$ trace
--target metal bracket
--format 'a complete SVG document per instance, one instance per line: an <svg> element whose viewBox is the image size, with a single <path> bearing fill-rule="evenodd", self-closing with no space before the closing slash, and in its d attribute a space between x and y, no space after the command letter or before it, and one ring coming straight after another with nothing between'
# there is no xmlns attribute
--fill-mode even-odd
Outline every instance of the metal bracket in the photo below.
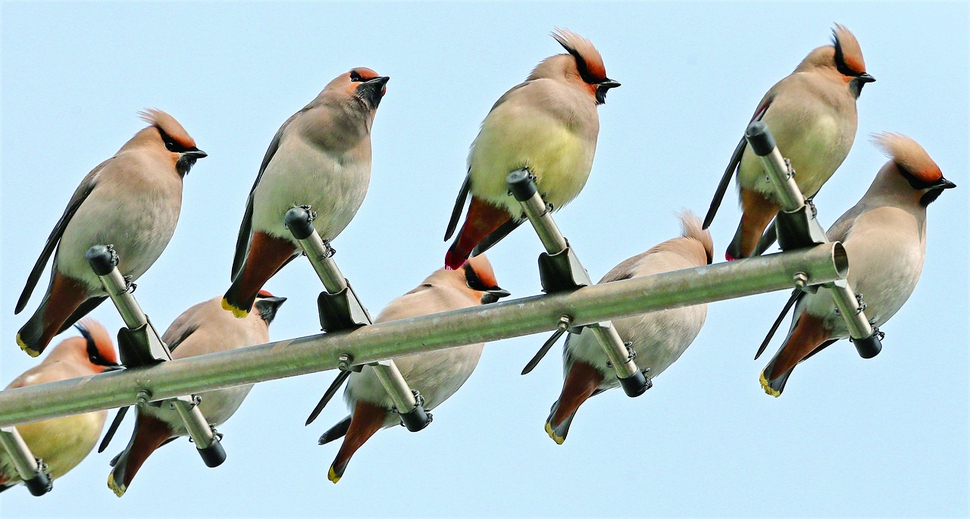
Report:
<svg viewBox="0 0 970 519"><path fill-rule="evenodd" d="M129 284L117 268L119 258L111 245L96 245L87 250L86 257L92 269L99 278L127 327L119 330L118 339L122 362L128 369L155 365L172 359L170 351L158 334L128 288ZM210 467L217 467L225 461L226 454L220 442L220 436L216 435L197 405L200 397L194 395L165 400L161 405L167 404L177 411L205 464ZM139 405L146 405L150 396L150 391L143 390L138 393Z"/></svg>
<svg viewBox="0 0 970 519"><path fill-rule="evenodd" d="M551 215L535 184L535 178L526 168L510 172L506 181L510 192L520 204L546 250L539 258L540 279L545 292L550 293L573 290L593 284L586 270L568 244ZM628 396L634 397L644 393L649 388L646 378L629 355L626 347L610 321L587 325L592 330L611 363L621 385ZM549 340L526 368L531 369L552 345Z"/></svg>
<svg viewBox="0 0 970 519"><path fill-rule="evenodd" d="M287 211L284 217L284 224L300 245L325 289L318 297L318 311L322 329L327 333L345 330L352 330L372 323L371 317L333 260L336 251L321 237L312 224L315 214L309 206L296 206ZM411 389L392 360L370 363L396 408L410 410L399 414L409 430L415 432L425 428L433 419L425 410L421 401L414 396L418 393ZM307 425L316 417L347 377L342 372L324 395L307 420ZM361 366L349 366L353 359L348 356L345 370L360 371Z"/></svg>
<svg viewBox="0 0 970 519"><path fill-rule="evenodd" d="M787 159L783 158L767 125L761 121L755 121L746 128L745 137L760 160L781 202L781 207L774 226L781 249L785 251L829 243L828 237L816 219L816 212L813 204L804 198L793 177L794 173ZM864 307L845 279L824 285L831 293L840 314L843 318L850 333L850 338L862 358L872 358L881 351L881 335L874 332L864 313ZM800 283L796 280L796 286L805 290L815 291Z"/></svg>
<svg viewBox="0 0 970 519"><path fill-rule="evenodd" d="M32 495L40 497L52 490L53 479L48 471L48 467L41 459L34 456L16 428L11 426L0 428L0 443L6 452L17 473Z"/></svg>
<svg viewBox="0 0 970 519"><path fill-rule="evenodd" d="M526 216L532 224L546 251L539 256L540 279L544 292L551 293L572 290L593 284L592 280L554 221L534 182L534 176L526 169L519 169L507 175L507 184L510 192L520 204Z"/></svg>

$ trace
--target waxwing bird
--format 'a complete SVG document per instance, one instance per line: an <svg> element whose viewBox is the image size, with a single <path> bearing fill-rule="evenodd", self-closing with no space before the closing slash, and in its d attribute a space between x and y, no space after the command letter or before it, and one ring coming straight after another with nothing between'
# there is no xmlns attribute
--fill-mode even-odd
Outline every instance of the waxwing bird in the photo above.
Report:
<svg viewBox="0 0 970 519"><path fill-rule="evenodd" d="M232 270L232 283L225 295L223 307L238 317L247 316L259 290L277 271L298 254L299 245L284 225L284 214L294 206L309 206L316 214L314 225L323 240L332 240L348 225L360 207L368 188L371 169L371 129L377 108L386 91L387 76L380 76L371 69L360 67L343 74L332 80L314 100L284 122L269 145L248 200L237 240Z"/></svg>
<svg viewBox="0 0 970 519"><path fill-rule="evenodd" d="M833 33L833 44L816 48L796 68L794 72L771 87L758 105L750 122L762 119L771 131L782 154L789 159L794 170L796 183L806 198L813 197L841 164L851 148L857 128L856 102L864 85L875 80L866 70L860 46L853 34L842 25L836 24ZM711 223L735 171L739 190L739 199L743 214L736 233L726 252L726 258L730 260L752 256L765 230L780 208L780 203L757 156L747 146L742 137L721 180L703 225L706 230Z"/></svg>
<svg viewBox="0 0 970 519"><path fill-rule="evenodd" d="M679 358L700 332L707 315L707 304L658 311L612 321L621 338L637 353L635 362L640 369L649 369L648 375L653 378L660 374ZM585 327L579 335L568 335L563 354L564 382L560 397L553 405L545 425L546 432L558 445L564 442L570 425L578 409L589 397L619 386L619 382L606 354L591 330ZM709 232L701 229L701 222L695 214L688 211L680 215L683 228L683 236L666 241L642 253L623 261L606 274L599 283L603 283L707 265L711 263L713 255L713 242Z"/></svg>
<svg viewBox="0 0 970 519"><path fill-rule="evenodd" d="M470 307L493 302L510 294L498 287L491 267L484 255L473 257L458 270L439 269L426 278L421 285L393 301L377 316L375 323L407 318ZM344 396L352 414L327 431L319 440L322 445L344 436L344 440L328 472L328 479L337 484L353 454L377 431L400 423L400 419L392 410L393 404L371 367L364 366L362 372L350 374ZM431 410L452 396L470 376L477 365L484 344L474 344L465 346L395 358L395 362L409 386L423 395L425 408Z"/></svg>
<svg viewBox="0 0 970 519"><path fill-rule="evenodd" d="M16 427L33 454L45 462L51 475L56 480L79 464L92 450L100 435L107 416L107 411L96 411L25 424ZM118 366L118 358L109 335L102 325L90 319L85 319L75 325L83 337L71 337L59 343L39 365L26 371L6 387L10 389L98 374ZM0 492L22 482L5 450L0 449Z"/></svg>
<svg viewBox="0 0 970 519"><path fill-rule="evenodd" d="M925 257L926 235L926 207L944 191L957 186L944 177L940 169L923 148L909 137L891 133L874 135L874 142L888 154L891 160L882 167L868 190L859 202L839 218L827 232L829 240L843 242L850 266L847 281L866 306L865 314L875 328L883 325L902 307L914 290L920 276ZM838 340L849 336L844 320L837 312L835 304L828 290L820 290L814 294L803 292L798 295L790 331L782 346L762 372L760 380L765 391L772 396L779 396L796 364Z"/></svg>
<svg viewBox="0 0 970 519"><path fill-rule="evenodd" d="M451 269L459 268L472 252L484 252L525 220L519 205L508 193L505 177L514 170L526 168L535 176L539 192L547 203L557 210L577 196L584 186L591 170L599 127L597 105L604 104L608 90L621 84L607 77L602 58L590 41L568 30L558 29L551 35L569 52L547 58L538 64L525 81L506 92L492 107L470 149L467 175L459 193L445 236L447 241L454 233L469 193L471 200L464 224L446 255L445 266Z"/></svg>
<svg viewBox="0 0 970 519"><path fill-rule="evenodd" d="M171 350L173 359L185 358L261 344L269 341L268 329L285 297L275 297L261 290L253 306L257 310L243 319L237 319L221 308L221 296L193 306L181 314L167 329L162 338ZM112 470L108 478L108 486L119 498L125 493L135 475L149 455L162 445L188 434L176 410L167 407L149 404L137 408L135 427L126 449L112 460ZM252 388L252 384L201 393L200 410L212 426L221 425L234 414Z"/></svg>
<svg viewBox="0 0 970 519"><path fill-rule="evenodd" d="M180 213L183 178L199 158L207 156L173 117L159 110L149 109L139 114L150 126L140 131L113 156L96 167L83 179L51 233L28 278L15 310L18 314L23 310L49 259L54 254L51 278L47 291L39 307L18 332L17 344L31 356L38 356L54 337L99 305L108 296L84 256L91 246L112 244L120 259L118 269L130 281L136 280L156 261L173 236Z"/></svg>

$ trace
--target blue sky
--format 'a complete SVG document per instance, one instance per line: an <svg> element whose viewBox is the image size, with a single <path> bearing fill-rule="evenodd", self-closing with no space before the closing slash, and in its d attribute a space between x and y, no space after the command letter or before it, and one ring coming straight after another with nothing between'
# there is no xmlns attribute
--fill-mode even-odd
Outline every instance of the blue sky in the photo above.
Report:
<svg viewBox="0 0 970 519"><path fill-rule="evenodd" d="M379 433L359 451L336 487L325 479L337 445L317 446L318 435L346 415L336 399L310 428L302 422L334 375L325 373L260 384L222 431L229 460L208 470L185 439L165 447L150 457L121 500L107 488L108 462L130 435L130 418L104 455L93 454L39 500L20 487L1 494L0 513L5 517L114 516L177 517L260 516L935 516L968 514L968 364L968 62L970 8L964 2L518 3L73 3L3 2L0 11L2 200L0 204L0 337L0 382L4 385L36 362L18 350L13 337L28 315L11 312L31 266L80 179L144 126L135 112L153 106L173 114L209 155L187 176L180 225L168 249L139 283L138 300L160 328L191 305L225 292L244 202L268 143L282 122L314 97L334 76L361 65L392 77L373 128L373 172L370 191L357 217L335 242L338 264L373 314L441 265L447 245L440 240L464 172L468 146L492 103L543 58L562 51L548 33L564 26L592 40L603 55L609 76L623 83L600 109L601 132L593 171L584 192L556 218L594 279L620 261L679 233L674 212L686 207L702 215L726 163L761 95L814 48L828 43L835 21L855 32L876 83L866 87L858 103L859 127L852 153L815 200L826 227L859 199L886 158L868 141L871 132L898 131L918 140L958 187L930 206L927 257L922 278L909 303L886 326L883 353L865 361L844 341L799 366L779 400L764 395L757 378L768 357L750 360L788 293L769 294L712 304L706 326L689 350L638 399L612 391L588 402L580 411L565 444L557 447L542 431L543 422L562 385L559 358L552 354L527 378L517 373L546 337L526 337L487 345L479 368L462 390L436 411L433 425L414 435L399 427ZM317 280L306 262L294 262L266 286L288 298L270 332L274 340L316 333ZM519 297L540 291L535 262L541 246L528 230L517 231L489 253L500 284ZM726 201L712 228L718 259L733 232L740 213ZM92 315L115 330L122 322L107 304Z"/></svg>

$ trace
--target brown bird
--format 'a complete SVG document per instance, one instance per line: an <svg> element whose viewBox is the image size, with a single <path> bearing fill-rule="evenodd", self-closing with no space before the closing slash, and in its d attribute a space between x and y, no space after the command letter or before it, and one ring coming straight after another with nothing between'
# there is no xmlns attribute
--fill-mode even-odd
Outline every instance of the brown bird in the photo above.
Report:
<svg viewBox="0 0 970 519"><path fill-rule="evenodd" d="M599 128L597 105L605 103L607 91L621 84L607 77L602 58L590 41L568 30L562 29L551 34L569 53L552 56L539 63L526 80L508 91L496 102L486 117L469 153L467 176L460 190L445 236L447 241L454 233L469 193L472 197L464 224L446 255L445 266L450 269L458 269L473 251L483 252L510 232L523 221L521 207L508 193L505 177L514 170L526 168L535 176L539 193L556 211L577 196L584 186L591 170Z"/></svg>
<svg viewBox="0 0 970 519"><path fill-rule="evenodd" d="M856 102L864 85L875 80L866 70L860 45L852 33L842 25L836 24L833 33L833 44L816 48L796 68L794 72L774 85L761 100L751 120L763 120L771 131L782 154L789 159L794 170L796 183L806 199L813 197L842 163L852 146L857 128L857 113ZM736 170L740 203L743 213L738 229L726 252L727 260L750 257L754 252L765 230L780 209L780 203L757 156L747 146L742 137L729 163L704 222L704 229L709 228L733 174Z"/></svg>
<svg viewBox="0 0 970 519"><path fill-rule="evenodd" d="M34 455L46 463L52 478L58 479L79 464L91 451L97 442L106 419L107 411L97 411L19 425L16 428ZM6 387L10 389L98 374L118 366L118 358L109 335L102 325L91 319L86 319L75 325L83 337L71 337L59 343L39 365L26 371ZM5 450L0 449L0 492L18 484L21 480Z"/></svg>
<svg viewBox="0 0 970 519"><path fill-rule="evenodd" d="M677 360L698 335L706 320L707 304L697 305L648 313L612 321L623 341L630 343L632 349L637 352L636 363L641 369L649 369L648 376L655 378ZM619 386L614 370L609 365L609 360L592 331L586 328L578 335L569 335L563 353L564 381L560 397L553 405L545 426L546 433L558 444L564 443L570 425L578 409L589 397ZM688 211L681 215L683 236L669 240L622 262L606 274L600 283L651 275L710 264L713 256L713 242L709 232L701 229L701 222L694 213Z"/></svg>
<svg viewBox="0 0 970 519"><path fill-rule="evenodd" d="M940 169L921 146L910 138L899 134L884 133L875 136L874 141L892 158L879 171L869 189L858 203L841 216L827 232L829 240L843 243L851 267L846 278L849 284L865 303L865 314L875 328L883 325L901 308L915 289L924 263L926 242L926 207L944 191L957 186L944 177ZM835 304L829 291L821 290L814 294L802 292L797 302L790 332L779 350L763 371L760 378L763 389L771 396L780 396L793 369L802 360L842 338L849 336L844 320L837 312Z"/></svg>
<svg viewBox="0 0 970 519"><path fill-rule="evenodd" d="M510 294L498 286L488 260L482 255L470 259L458 270L439 269L426 278L421 285L391 302L377 317L375 322L383 322L476 306L495 301ZM326 432L318 441L321 445L346 436L328 472L328 479L337 484L353 454L378 430L398 424L400 419L391 410L393 405L372 367L364 366L362 372L350 374L344 396L352 414ZM480 343L471 345L394 358L395 362L410 387L421 392L428 410L433 409L453 395L471 375L479 360L484 345Z"/></svg>
<svg viewBox="0 0 970 519"><path fill-rule="evenodd" d="M94 245L113 245L120 258L118 269L128 280L135 281L157 260L173 236L180 213L183 178L198 159L206 156L179 123L164 111L150 109L140 114L150 126L140 131L113 156L99 165L83 179L54 228L31 272L15 309L15 314L23 310L49 259L54 254L51 278L47 291L39 307L17 334L17 344L31 356L38 356L53 338L103 302L107 295L84 255Z"/></svg>
<svg viewBox="0 0 970 519"><path fill-rule="evenodd" d="M284 225L284 214L295 206L309 205L316 214L314 226L324 240L335 239L355 216L367 192L371 169L371 129L376 111L385 93L388 77L379 75L371 69L358 67L333 79L317 97L283 124L269 145L248 200L237 240L232 270L232 282L221 305L238 317L245 317L249 312L258 292L268 280L300 251L299 245Z"/></svg>
<svg viewBox="0 0 970 519"><path fill-rule="evenodd" d="M162 338L171 350L173 359L183 358L267 343L269 339L268 328L285 298L275 297L262 290L254 305L257 311L244 319L236 319L221 308L221 298L217 297L195 305L184 312L169 326ZM163 406L148 405L137 408L136 421L131 439L125 450L112 460L113 469L108 478L108 486L120 497L125 493L135 475L146 459L159 447L188 433L176 410ZM239 407L252 388L252 384L201 393L200 409L211 425L220 425L230 418Z"/></svg>

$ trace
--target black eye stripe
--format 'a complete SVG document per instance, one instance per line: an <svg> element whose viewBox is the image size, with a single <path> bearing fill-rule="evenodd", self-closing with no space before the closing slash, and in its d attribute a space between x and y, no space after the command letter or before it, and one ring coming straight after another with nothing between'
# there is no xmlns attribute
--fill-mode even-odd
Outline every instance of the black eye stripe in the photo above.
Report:
<svg viewBox="0 0 970 519"><path fill-rule="evenodd" d="M157 131L158 130L166 148L170 151L176 153L183 153L191 150L179 143L158 126L156 126Z"/></svg>
<svg viewBox="0 0 970 519"><path fill-rule="evenodd" d="M471 288L475 290L482 291L486 291L490 289L490 287L485 286L483 282L467 262L464 267L466 280L467 285Z"/></svg>
<svg viewBox="0 0 970 519"><path fill-rule="evenodd" d="M896 164L904 178L906 178L909 183L914 189L919 190L931 188L936 186L936 182L928 182L921 179L912 174L911 172L902 167Z"/></svg>
<svg viewBox="0 0 970 519"><path fill-rule="evenodd" d="M833 38L833 44L835 48L835 55L834 60L838 72L846 76L855 77L859 76L865 72L859 72L852 69L845 63L845 60L841 45L837 38Z"/></svg>
<svg viewBox="0 0 970 519"><path fill-rule="evenodd" d="M350 78L352 82L359 82L363 81L363 77L355 70L351 70L353 71L350 71Z"/></svg>

